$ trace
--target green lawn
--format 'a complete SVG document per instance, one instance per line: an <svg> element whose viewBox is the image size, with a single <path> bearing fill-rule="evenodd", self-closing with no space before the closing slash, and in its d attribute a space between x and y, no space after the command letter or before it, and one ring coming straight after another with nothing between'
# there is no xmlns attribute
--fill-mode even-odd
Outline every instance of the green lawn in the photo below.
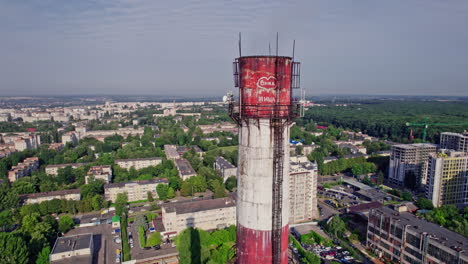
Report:
<svg viewBox="0 0 468 264"><path fill-rule="evenodd" d="M231 152L237 150L238 148L238 146L227 146L225 147L220 147L221 150L222 148L222 150Z"/></svg>

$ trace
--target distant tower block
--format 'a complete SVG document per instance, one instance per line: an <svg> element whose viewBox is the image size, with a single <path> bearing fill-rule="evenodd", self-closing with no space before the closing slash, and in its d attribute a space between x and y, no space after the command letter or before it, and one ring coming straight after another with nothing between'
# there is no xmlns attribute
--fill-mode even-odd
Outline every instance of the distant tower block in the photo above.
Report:
<svg viewBox="0 0 468 264"><path fill-rule="evenodd" d="M237 263L246 264L257 264L263 263L288 264L289 179L289 133L292 120L298 113L299 106L292 101L292 89L298 81L299 63L293 61L292 57L274 56L244 56L236 59L234 63L234 74L235 86L239 88L239 102L230 101L230 116L240 125L239 148L237 203Z"/></svg>

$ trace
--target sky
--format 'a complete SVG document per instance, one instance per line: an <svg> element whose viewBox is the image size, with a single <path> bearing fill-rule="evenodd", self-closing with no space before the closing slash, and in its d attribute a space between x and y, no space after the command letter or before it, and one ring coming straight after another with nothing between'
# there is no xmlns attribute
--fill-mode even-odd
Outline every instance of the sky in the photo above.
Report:
<svg viewBox="0 0 468 264"><path fill-rule="evenodd" d="M174 1L152 0L0 0L0 96L63 95L155 95L216 96L233 91L232 62L238 55L238 33L242 31L242 55L266 55L270 42L273 50L277 31L279 35L279 55L292 56L292 41L296 40L295 60L302 62L301 83L308 96L328 94L417 95L468 95L468 0L306 0L302 1L270 0L180 0Z"/></svg>

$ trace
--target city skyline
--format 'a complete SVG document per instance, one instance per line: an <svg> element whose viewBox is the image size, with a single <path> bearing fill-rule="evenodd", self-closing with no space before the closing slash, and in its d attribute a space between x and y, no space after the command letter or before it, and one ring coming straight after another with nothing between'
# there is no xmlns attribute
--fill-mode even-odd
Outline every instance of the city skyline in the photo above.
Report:
<svg viewBox="0 0 468 264"><path fill-rule="evenodd" d="M279 32L279 55L292 55L292 40L296 39L296 58L302 62L302 84L308 95L337 94L416 95L463 95L468 79L465 72L468 53L461 50L468 45L468 34L464 27L468 21L468 3L464 1L405 1L377 2L368 0L357 2L301 1L293 3L250 1L223 2L213 1L188 1L176 3L148 1L82 1L70 3L59 1L31 1L0 1L0 32L4 37L0 51L1 93L5 96L48 95L167 95L206 96L222 94L233 89L231 62L238 54L238 32L242 32L243 55L268 54L268 43L274 50L275 34Z"/></svg>

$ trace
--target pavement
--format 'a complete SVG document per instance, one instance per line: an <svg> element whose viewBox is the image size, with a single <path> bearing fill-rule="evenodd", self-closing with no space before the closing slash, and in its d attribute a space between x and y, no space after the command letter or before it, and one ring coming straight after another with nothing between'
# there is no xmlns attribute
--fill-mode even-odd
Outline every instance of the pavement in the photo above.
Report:
<svg viewBox="0 0 468 264"><path fill-rule="evenodd" d="M116 255L116 250L121 248L121 244L118 244L113 241L114 237L111 233L112 232L112 228L110 224L102 223L100 225L82 228L76 228L71 230L64 235L66 236L70 236L88 233L93 233L93 240L95 251L94 253L93 264L111 264L115 263Z"/></svg>
<svg viewBox="0 0 468 264"><path fill-rule="evenodd" d="M340 214L340 212L334 208L329 205L325 203L320 200L318 200L318 205L320 209L320 214L321 214L319 219L322 220L324 220L329 218L332 216Z"/></svg>

